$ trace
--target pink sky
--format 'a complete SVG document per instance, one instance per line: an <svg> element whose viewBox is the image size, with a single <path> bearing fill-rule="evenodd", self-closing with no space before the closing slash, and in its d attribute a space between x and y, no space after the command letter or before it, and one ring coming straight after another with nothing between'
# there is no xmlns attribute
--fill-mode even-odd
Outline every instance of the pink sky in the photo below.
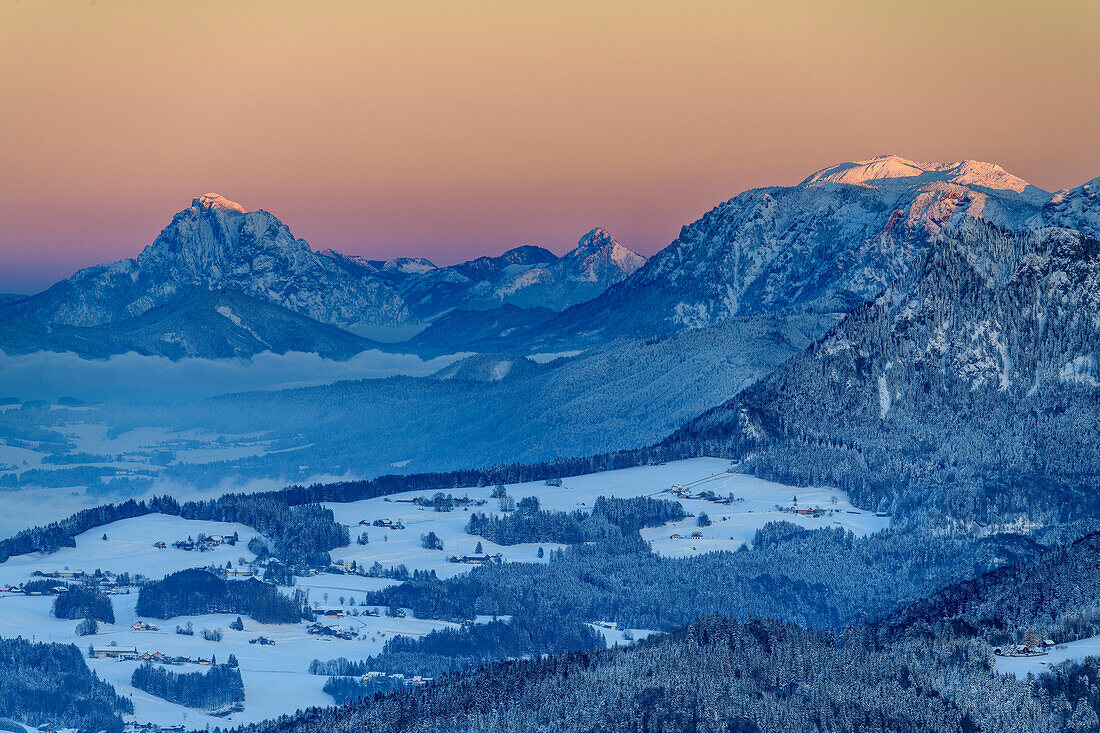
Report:
<svg viewBox="0 0 1100 733"><path fill-rule="evenodd" d="M333 2L0 2L0 291L35 292L80 267L137 254L194 195L214 190L251 208L268 208L311 244L377 258L421 254L443 264L532 242L563 253L588 229L601 224L627 245L651 255L705 210L748 187L792 183L832 163L891 152L918 160L989 159L1048 191L1077 185L1100 174L1100 151L1094 129L1100 106L1093 69L1100 3L949 2L900 3L792 0L759 3L694 0L679 3Z"/></svg>

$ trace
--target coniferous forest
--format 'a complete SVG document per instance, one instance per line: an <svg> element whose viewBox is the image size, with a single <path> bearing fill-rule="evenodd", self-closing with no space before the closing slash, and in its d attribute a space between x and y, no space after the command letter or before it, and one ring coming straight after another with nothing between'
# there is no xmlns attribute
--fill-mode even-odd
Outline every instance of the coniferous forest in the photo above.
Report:
<svg viewBox="0 0 1100 733"><path fill-rule="evenodd" d="M245 691L239 669L232 664L214 665L204 672L178 673L164 667L146 663L137 668L133 674L131 684L135 687L169 701L192 708L216 711L245 699Z"/></svg>

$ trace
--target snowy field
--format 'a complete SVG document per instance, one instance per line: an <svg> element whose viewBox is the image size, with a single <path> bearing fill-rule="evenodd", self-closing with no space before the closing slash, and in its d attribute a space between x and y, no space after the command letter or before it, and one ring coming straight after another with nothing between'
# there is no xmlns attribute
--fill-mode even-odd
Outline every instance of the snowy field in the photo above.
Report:
<svg viewBox="0 0 1100 733"><path fill-rule="evenodd" d="M77 621L56 619L50 615L53 597L0 596L0 636L32 638L36 641L74 643L84 652L89 644L135 646L139 652L158 652L195 658L216 655L218 662L226 662L230 653L238 657L246 694L245 710L220 718L168 702L130 686L130 677L140 662L89 658L89 666L101 677L134 701L135 714L126 718L166 726L182 724L191 729L254 722L314 705L332 705L332 699L321 689L328 677L307 674L311 659L327 660L341 657L360 659L380 652L385 641L396 635L420 636L435 629L454 626L445 622L366 616L326 619L326 623L352 628L359 637L349 641L308 635L305 623L289 625L260 624L244 616L244 631L234 631L228 628L236 615L219 614L145 620L161 628L157 631L130 631L130 627L137 618L134 609L138 594L112 596L116 624L100 624L100 633L93 637L77 637L74 632ZM204 641L201 629L222 629L223 642ZM192 622L195 636L176 635L175 626ZM192 664L168 668L178 672L202 671L206 668ZM275 641L275 646L247 643L261 634Z"/></svg>
<svg viewBox="0 0 1100 733"><path fill-rule="evenodd" d="M751 544L755 531L770 521L783 520L811 529L839 526L862 535L886 528L890 520L853 507L843 491L820 488L794 488L748 475L727 473L729 462L723 459L701 458L565 478L559 488L540 482L507 485L507 493L517 501L530 495L538 498L543 509L565 511L590 510L598 496L630 497L649 496L679 501L690 516L680 522L643 530L642 535L659 554L680 557L718 550L737 550L743 542ZM443 578L467 572L472 566L446 562L451 555L473 554L479 540L487 554L501 554L504 561L540 562L536 552L541 545L546 553L561 546L549 542L502 546L464 532L471 511L498 515L498 500L490 498L492 486L441 490L456 496L487 500L485 506L439 512L410 503L414 497L430 498L436 491L417 491L355 502L327 504L338 521L349 526L353 539L362 531L368 532L369 544L334 550L332 558L370 564L378 560L385 568L403 564L409 569L433 569ZM732 492L740 501L727 505L704 500L680 499L665 491L675 485L686 486L693 495L708 490L722 497ZM820 508L827 510L825 516L815 518L776 510L776 505L790 507L797 494L799 509ZM443 552L421 548L420 537L430 531L443 539ZM385 519L406 525L404 531L359 525ZM708 513L712 526L697 527L698 514ZM691 539L692 532L701 532L702 539ZM671 539L672 534L679 534L684 539Z"/></svg>
<svg viewBox="0 0 1100 733"><path fill-rule="evenodd" d="M1045 656L1027 657L996 657L996 670L1003 674L1011 674L1020 679L1024 678L1030 673L1037 676L1060 663L1071 660L1079 660L1091 656L1100 656L1100 636L1098 636L1058 645L1052 649Z"/></svg>
<svg viewBox="0 0 1100 733"><path fill-rule="evenodd" d="M88 660L98 674L135 702L134 720L199 728L243 724L333 701L321 688L327 678L307 674L311 659L362 658L379 653L387 640L398 634L417 636L454 624L427 619L348 615L323 622L348 628L356 634L353 639L310 636L306 624L264 625L244 617L245 631L230 631L231 614L144 620L161 627L159 631L131 631L137 592L112 596L117 623L102 624L96 637L75 637L76 621L54 619L50 613L53 598L0 593L0 636L75 643L83 650L91 643L136 646L138 651L224 659L232 652L240 662L246 693L245 710L220 719L150 696L129 686L135 661ZM703 458L562 479L560 488L535 481L505 487L515 500L536 496L545 510L590 510L598 496L649 496L680 501L689 514L708 513L713 525L698 528L696 516L642 533L657 552L671 556L684 556L716 550L734 550L751 540L756 529L773 520L786 520L811 529L838 526L863 534L884 528L890 520L852 507L843 493L832 489L798 488L727 472L728 460ZM348 525L353 544L332 551L333 559L387 567L403 565L409 570L435 570L441 578L467 572L474 566L448 562L450 555L474 554L479 540L486 554L500 553L504 561L547 562L550 551L562 546L550 543L501 546L464 532L471 511L498 513L498 500L490 498L493 487L443 488L442 493L487 500L485 506L439 512L410 503L415 496L430 497L437 491L418 491L356 502L327 504L339 522ZM136 572L155 579L183 569L254 559L246 544L257 532L241 524L189 520L158 514L117 521L77 536L75 548L14 557L0 564L0 587L30 581L35 571ZM392 580L351 575L322 574L296 578L296 588L308 591L310 602L365 611L358 603L364 593L396 583ZM111 438L91 427L79 432L83 449L100 451L108 441L113 449L139 450L150 441L197 438L136 431ZM178 550L171 543L201 534L230 535L236 532L240 541L234 546L223 545L206 552ZM651 633L643 629L619 630L593 624L610 644L625 644ZM675 484L695 495L706 490L723 497L731 493L739 500L729 505L700 499L680 499L668 492ZM790 507L796 494L799 509L824 508L827 514L816 518L777 510L775 506ZM420 537L431 530L445 543L443 551L423 549ZM204 641L201 629L223 629L223 642ZM375 519L404 524L404 530L370 526ZM195 636L177 635L173 629L191 621ZM260 634L276 641L274 647L247 643ZM365 530L370 543L358 546L354 539ZM169 545L163 550L153 546L159 540ZM536 557L540 545L547 557ZM180 671L204 669L184 666ZM689 538L697 530L703 537Z"/></svg>
<svg viewBox="0 0 1100 733"><path fill-rule="evenodd" d="M153 514L140 517L121 520L76 536L76 546L63 548L52 554L35 553L13 557L0 565L0 585L12 585L28 581L36 570L49 573L65 570L93 573L97 569L105 571L140 573L152 579L159 579L171 573L196 566L237 564L241 557L255 558L246 548L248 540L260 535L252 529L242 524L207 521L186 520L161 514ZM204 552L182 550L171 547L173 542L204 533L208 535L231 535L236 532L241 540L234 546L222 545ZM161 550L152 545L158 541L164 541L169 546ZM101 538L105 534L109 538L105 541Z"/></svg>

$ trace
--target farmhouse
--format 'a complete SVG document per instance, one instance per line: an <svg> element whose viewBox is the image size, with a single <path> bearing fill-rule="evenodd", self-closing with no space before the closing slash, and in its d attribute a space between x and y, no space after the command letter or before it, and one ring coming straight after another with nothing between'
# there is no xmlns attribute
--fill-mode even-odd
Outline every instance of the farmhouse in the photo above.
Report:
<svg viewBox="0 0 1100 733"><path fill-rule="evenodd" d="M333 618L339 618L344 615L344 611L343 607L339 606L323 605L315 604L313 608L315 614L327 616Z"/></svg>
<svg viewBox="0 0 1100 733"><path fill-rule="evenodd" d="M674 533L670 535L670 539L679 540L677 539L682 539L682 535L678 533Z"/></svg>
<svg viewBox="0 0 1100 733"><path fill-rule="evenodd" d="M97 658L135 659L139 656L136 647L130 646L92 646L92 657Z"/></svg>
<svg viewBox="0 0 1100 733"><path fill-rule="evenodd" d="M158 631L159 627L145 622L138 619L131 627L131 631Z"/></svg>
<svg viewBox="0 0 1100 733"><path fill-rule="evenodd" d="M452 561L462 563L476 565L485 565L500 560L502 556L499 553L495 555L490 555L486 554L482 555L464 555L460 557L456 557L452 558Z"/></svg>
<svg viewBox="0 0 1100 733"><path fill-rule="evenodd" d="M350 640L354 638L354 634L351 630L335 626L328 626L319 623L315 623L307 627L307 633L311 635L320 636L329 636L340 639L346 640Z"/></svg>
<svg viewBox="0 0 1100 733"><path fill-rule="evenodd" d="M37 570L31 574L35 577L65 579L82 579L86 577L85 571L74 571L67 569L52 572L48 572Z"/></svg>
<svg viewBox="0 0 1100 733"><path fill-rule="evenodd" d="M692 539L699 539L703 538L702 532L698 531L694 531L691 536Z"/></svg>

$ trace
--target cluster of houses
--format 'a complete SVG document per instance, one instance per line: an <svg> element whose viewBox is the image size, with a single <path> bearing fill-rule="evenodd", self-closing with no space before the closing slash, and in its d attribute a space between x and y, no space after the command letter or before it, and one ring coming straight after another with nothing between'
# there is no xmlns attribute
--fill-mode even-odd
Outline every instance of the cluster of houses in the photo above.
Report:
<svg viewBox="0 0 1100 733"><path fill-rule="evenodd" d="M730 505L734 503L744 502L745 498L737 498L730 494L726 496L720 496L709 490L705 490L698 493L693 493L686 487L679 485L674 485L669 489L665 490L666 493L670 493L680 499L689 500L698 500L707 501L723 505Z"/></svg>
<svg viewBox="0 0 1100 733"><path fill-rule="evenodd" d="M693 539L702 539L703 535L700 531L696 530L691 533L690 538ZM670 539L677 540L684 539L683 535L679 533L673 533L670 535Z"/></svg>
<svg viewBox="0 0 1100 733"><path fill-rule="evenodd" d="M381 672L371 671L364 674L361 678L363 682L377 682L386 679L392 680L408 686L413 685L420 685L427 684L433 681L433 677L427 677L419 675L409 676L399 673L388 674Z"/></svg>
<svg viewBox="0 0 1100 733"><path fill-rule="evenodd" d="M359 522L359 526L370 526L396 530L405 530L405 525L399 520L395 522L387 518L388 519L377 519L371 522L365 519Z"/></svg>
<svg viewBox="0 0 1100 733"><path fill-rule="evenodd" d="M56 595L60 595L68 590L68 586L64 584L59 584L51 586L44 586L37 584L30 588L16 585L0 587L0 592L7 593L19 593L31 596Z"/></svg>
<svg viewBox="0 0 1100 733"><path fill-rule="evenodd" d="M353 640L356 636L354 632L348 629L338 626L328 626L324 624L315 623L307 627L307 632L311 635L325 637L330 637L343 640Z"/></svg>
<svg viewBox="0 0 1100 733"><path fill-rule="evenodd" d="M130 627L131 631L159 631L159 627L140 620L138 620Z"/></svg>
<svg viewBox="0 0 1100 733"><path fill-rule="evenodd" d="M115 574L110 571L96 571L93 575L79 570L64 569L55 571L47 571L37 570L32 573L32 577L39 579L82 582L93 585L111 596L126 592L129 586L123 585ZM39 583L34 584L30 591L21 586L0 587L0 592L23 592L29 595L56 595L66 591L69 587L62 581L50 589ZM127 582L134 580L128 577Z"/></svg>
<svg viewBox="0 0 1100 733"><path fill-rule="evenodd" d="M161 726L154 723L132 721L124 724L123 733L182 733L186 730L185 726L181 724L170 726Z"/></svg>
<svg viewBox="0 0 1100 733"><path fill-rule="evenodd" d="M110 645L101 646L94 645L89 648L89 657L97 659L114 659L118 661L139 661L175 665L189 664L212 665L212 659L198 658L194 659L186 656L170 656L160 652L138 652L137 648L133 646Z"/></svg>
<svg viewBox="0 0 1100 733"><path fill-rule="evenodd" d="M502 561L502 555L498 553L493 555L486 554L476 555L450 556L449 562L456 563L461 563L473 565L486 565L496 562L498 563Z"/></svg>
<svg viewBox="0 0 1100 733"><path fill-rule="evenodd" d="M1002 647L996 647L993 651L995 655L1006 657L1024 657L1045 656L1055 644L1054 640L1046 639L1043 641L1031 644L1009 645Z"/></svg>
<svg viewBox="0 0 1100 733"><path fill-rule="evenodd" d="M348 614L342 606L330 605L326 605L314 603L311 609L316 616L322 616L330 618L341 618ZM357 609L353 610L351 615L380 616L379 611L373 607L364 607L361 612Z"/></svg>
<svg viewBox="0 0 1100 733"><path fill-rule="evenodd" d="M210 535L200 534L197 539L193 539L189 536L186 540L180 540L172 543L172 548L188 551L207 551L222 545L234 546L239 540L239 535L235 532L231 535ZM153 542L153 547L160 549L167 549L167 544L163 541Z"/></svg>
<svg viewBox="0 0 1100 733"><path fill-rule="evenodd" d="M825 515L826 510L818 507L806 508L798 508L793 506L786 510L797 515L815 518L819 518Z"/></svg>

